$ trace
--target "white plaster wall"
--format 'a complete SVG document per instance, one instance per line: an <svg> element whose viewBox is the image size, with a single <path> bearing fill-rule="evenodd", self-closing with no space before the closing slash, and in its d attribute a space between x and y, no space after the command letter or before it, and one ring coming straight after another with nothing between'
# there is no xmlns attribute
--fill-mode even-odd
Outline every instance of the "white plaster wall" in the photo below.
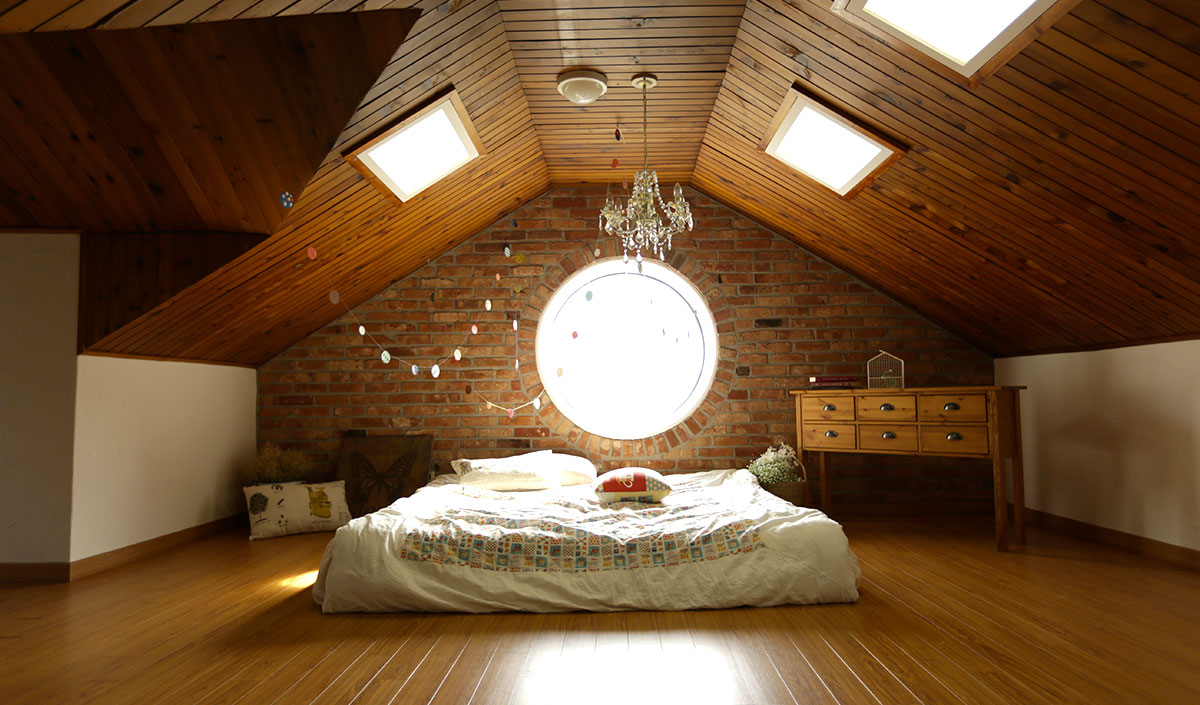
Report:
<svg viewBox="0 0 1200 705"><path fill-rule="evenodd" d="M216 365L86 356L78 356L73 499L71 517L71 560L77 560L232 515L246 509L237 474L237 465L254 452L256 441L256 374L254 369Z"/></svg>
<svg viewBox="0 0 1200 705"><path fill-rule="evenodd" d="M1021 404L1028 507L1056 515L1193 549L1200 549L1200 340L1097 351L997 359L996 382L1005 385L1026 385Z"/></svg>
<svg viewBox="0 0 1200 705"><path fill-rule="evenodd" d="M78 286L79 236L75 234L0 234L0 392L0 482L4 499L0 517L0 563L66 562L69 556Z"/></svg>

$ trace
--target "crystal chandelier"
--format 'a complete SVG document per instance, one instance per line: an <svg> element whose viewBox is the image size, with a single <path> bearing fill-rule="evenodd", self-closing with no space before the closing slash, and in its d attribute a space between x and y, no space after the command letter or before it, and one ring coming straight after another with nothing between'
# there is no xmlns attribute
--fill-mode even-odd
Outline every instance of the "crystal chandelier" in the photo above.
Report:
<svg viewBox="0 0 1200 705"><path fill-rule="evenodd" d="M639 74L633 78L632 85L642 90L643 116L643 167L635 176L632 194L626 204L621 206L609 197L601 211L601 222L606 232L621 238L625 262L633 252L638 262L642 262L642 249L651 252L659 259L663 259L663 254L671 249L672 237L684 229L692 230L693 222L690 207L683 197L682 187L677 183L674 188L674 199L669 203L664 201L659 191L657 174L648 167L647 124L647 91L658 84L653 74ZM656 202L666 216L667 222L663 223L656 206Z"/></svg>

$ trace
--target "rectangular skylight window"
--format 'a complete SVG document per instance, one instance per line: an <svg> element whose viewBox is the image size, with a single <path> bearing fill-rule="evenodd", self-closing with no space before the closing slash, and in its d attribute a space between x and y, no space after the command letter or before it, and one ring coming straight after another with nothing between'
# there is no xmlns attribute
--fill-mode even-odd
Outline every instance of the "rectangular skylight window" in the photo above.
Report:
<svg viewBox="0 0 1200 705"><path fill-rule="evenodd" d="M835 0L833 11L872 33L882 33L897 40L931 58L970 86L976 85L1002 65L1075 4L1076 0Z"/></svg>
<svg viewBox="0 0 1200 705"><path fill-rule="evenodd" d="M902 149L822 104L812 97L794 89L789 95L776 118L778 125L763 148L765 152L846 199L851 198L901 155Z"/></svg>
<svg viewBox="0 0 1200 705"><path fill-rule="evenodd" d="M408 117L346 155L346 159L376 185L384 187L404 203L481 154L481 146L457 93L451 92L418 112Z"/></svg>

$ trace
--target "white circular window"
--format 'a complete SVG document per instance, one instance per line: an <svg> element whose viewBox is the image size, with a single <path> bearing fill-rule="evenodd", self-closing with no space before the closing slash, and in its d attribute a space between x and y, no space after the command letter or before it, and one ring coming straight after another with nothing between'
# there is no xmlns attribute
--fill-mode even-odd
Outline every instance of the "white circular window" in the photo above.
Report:
<svg viewBox="0 0 1200 705"><path fill-rule="evenodd" d="M718 347L714 320L700 292L684 277L666 265L646 260L640 274L632 262L627 265L620 259L608 259L584 267L567 279L551 296L543 312L536 335L536 363L544 388L561 413L584 430L602 437L625 440L645 438L668 430L687 418L707 394L716 370Z"/></svg>

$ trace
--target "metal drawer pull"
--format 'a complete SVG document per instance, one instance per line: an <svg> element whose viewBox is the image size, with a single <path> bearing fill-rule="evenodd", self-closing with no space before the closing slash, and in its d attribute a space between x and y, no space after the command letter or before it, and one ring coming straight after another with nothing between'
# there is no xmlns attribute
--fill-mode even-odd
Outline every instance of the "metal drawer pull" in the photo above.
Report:
<svg viewBox="0 0 1200 705"><path fill-rule="evenodd" d="M897 437L895 432L889 431L885 431L881 434L883 439L894 439Z"/></svg>
<svg viewBox="0 0 1200 705"><path fill-rule="evenodd" d="M895 409L894 405L890 403L884 403L879 406L880 411L894 411Z"/></svg>
<svg viewBox="0 0 1200 705"><path fill-rule="evenodd" d="M951 441L961 441L963 438L961 434L956 432L951 432L946 434L946 440Z"/></svg>
<svg viewBox="0 0 1200 705"><path fill-rule="evenodd" d="M823 407L823 411L836 411L837 407L831 403L826 403Z"/></svg>
<svg viewBox="0 0 1200 705"><path fill-rule="evenodd" d="M960 406L954 402L948 402L943 407L945 411L953 411L960 410Z"/></svg>
<svg viewBox="0 0 1200 705"><path fill-rule="evenodd" d="M829 430L824 433L825 437L834 438L838 437L838 432L834 430Z"/></svg>

